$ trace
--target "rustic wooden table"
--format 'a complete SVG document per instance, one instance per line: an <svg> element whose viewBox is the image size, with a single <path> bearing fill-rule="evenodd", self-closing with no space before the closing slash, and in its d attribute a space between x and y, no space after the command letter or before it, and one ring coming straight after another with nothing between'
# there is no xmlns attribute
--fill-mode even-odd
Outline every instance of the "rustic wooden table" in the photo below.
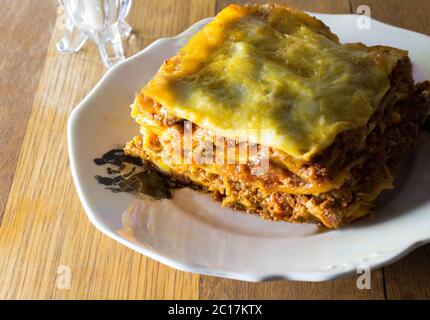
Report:
<svg viewBox="0 0 430 320"><path fill-rule="evenodd" d="M33 299L163 299L220 299L238 298L281 299L322 298L327 299L375 299L430 298L430 246L422 247L395 264L372 272L371 290L359 290L356 285L356 276L322 283L306 283L283 281L256 284L195 275L174 270L135 252L104 236L90 224L77 197L71 177L67 154L66 125L68 116L73 108L89 91L105 72L95 47L88 44L80 54L66 55L57 53L55 45L61 34L57 18L60 14L55 0L0 0L0 131L0 144L2 148L0 155L0 299L28 298ZM128 20L136 31L126 44L127 56L137 52L156 39L177 34L196 21L215 14L230 2L222 0L135 0ZM361 3L370 5L372 17L388 23L430 35L430 0L295 0L279 1L305 10L330 13L352 13ZM70 266L71 276L70 290L56 286L60 265Z"/></svg>

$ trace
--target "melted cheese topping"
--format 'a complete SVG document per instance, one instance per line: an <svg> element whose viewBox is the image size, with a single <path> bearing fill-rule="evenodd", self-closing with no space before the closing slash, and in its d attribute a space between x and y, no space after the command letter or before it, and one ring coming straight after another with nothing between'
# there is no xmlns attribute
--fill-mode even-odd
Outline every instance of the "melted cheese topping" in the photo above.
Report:
<svg viewBox="0 0 430 320"><path fill-rule="evenodd" d="M369 48L360 44L346 45L340 44L338 38L321 22L303 13L282 6L258 6L242 7L233 4L221 12L183 47L175 57L166 61L155 76L140 93L162 104L171 113L232 139L247 140L276 148L299 160L307 161L331 144L339 133L349 129L365 126L390 86L389 75L397 62L406 52L384 48ZM249 135L249 129L255 130Z"/></svg>

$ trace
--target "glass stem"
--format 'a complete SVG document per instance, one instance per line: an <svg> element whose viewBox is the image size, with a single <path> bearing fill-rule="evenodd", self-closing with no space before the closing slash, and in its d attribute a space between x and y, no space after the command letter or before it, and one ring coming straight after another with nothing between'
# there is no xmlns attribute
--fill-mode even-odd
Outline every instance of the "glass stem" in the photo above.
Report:
<svg viewBox="0 0 430 320"><path fill-rule="evenodd" d="M121 36L118 23L108 28L105 32L97 32L96 38L96 42L98 46L101 57L106 67L110 68L115 65L119 62L125 59L124 52L121 40Z"/></svg>
<svg viewBox="0 0 430 320"><path fill-rule="evenodd" d="M71 53L78 52L83 46L87 40L87 36L78 29L74 24L72 20L68 17L66 17L65 25L64 28L63 37L59 40L57 44L57 48L60 52L67 53Z"/></svg>

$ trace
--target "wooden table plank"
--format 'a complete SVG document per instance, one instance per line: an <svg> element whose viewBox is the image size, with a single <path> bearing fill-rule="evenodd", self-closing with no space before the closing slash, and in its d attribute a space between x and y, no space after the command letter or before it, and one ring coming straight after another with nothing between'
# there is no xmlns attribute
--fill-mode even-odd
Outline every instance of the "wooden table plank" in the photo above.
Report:
<svg viewBox="0 0 430 320"><path fill-rule="evenodd" d="M328 282L316 283L309 283L286 281L280 281L261 283L250 283L239 281L223 279L218 279L201 275L199 290L201 299L342 299L384 299L383 277L381 270L377 270L372 273L372 290L359 290L356 285L357 277L351 277ZM294 1L272 1L278 3L283 3L294 6L300 9L317 12L346 13L350 13L350 4L348 0L316 1L304 1L296 0ZM232 1L218 0L217 9L220 10ZM258 1L264 3L268 1Z"/></svg>
<svg viewBox="0 0 430 320"><path fill-rule="evenodd" d="M93 298L98 299L109 298L198 298L198 276L177 271L160 264L119 244L103 235L92 226L85 215L75 192L71 177L67 154L66 125L68 116L73 108L95 84L105 71L95 47L89 44L82 53L71 55L59 54L55 49L55 45L60 36L60 30L56 29L50 42L46 61L23 142L0 233L0 299L9 298ZM216 1L208 0L178 1L174 0L154 1L135 1L129 19L137 34L128 41L127 50L129 54L141 49L156 38L174 35L182 31L196 20L213 15ZM71 290L57 289L57 271L63 272L62 265L69 267L71 272Z"/></svg>
<svg viewBox="0 0 430 320"><path fill-rule="evenodd" d="M410 255L396 263L384 269L386 292L387 299L430 299L430 245L418 249ZM364 4L370 6L372 18L394 25L430 35L430 1L414 0L407 1L389 0L352 0L353 11L358 6Z"/></svg>
<svg viewBox="0 0 430 320"><path fill-rule="evenodd" d="M4 134L0 136L0 142L7 147L0 157L0 218L5 207L3 223L0 227L0 298L117 298L121 299L146 298L243 298L277 299L324 298L329 299L384 298L384 277L387 298L429 298L430 264L426 258L430 252L428 246L393 265L372 273L372 290L357 290L355 277L322 283L303 283L284 281L257 284L193 275L173 270L122 246L104 236L89 223L75 193L68 166L65 129L68 114L93 86L105 71L93 45L87 46L82 53L70 56L57 54L54 47L61 30L55 30L52 40L48 42L55 17L55 1L18 0L12 1L0 0L0 12L7 12L0 23L0 47L5 48L10 41L16 40L11 49L0 52L0 87L8 90L0 96L0 107L9 111L0 113L0 128ZM194 22L215 13L230 2L222 0L135 0L129 20L137 32L126 42L127 55L135 53L157 38L177 34ZM350 0L314 1L310 0L264 1L257 2L284 2L302 9L318 12L344 13L362 4L370 3L373 17L389 23L430 34L428 16L430 2L417 0ZM58 266L69 265L71 272L71 290L59 290L56 286ZM33 105L31 105L40 75L42 75ZM42 62L49 43L49 47L44 68ZM11 186L16 165L16 175ZM10 195L6 204L9 187ZM28 118L28 127L24 134Z"/></svg>
<svg viewBox="0 0 430 320"><path fill-rule="evenodd" d="M323 13L349 13L350 9L349 0L325 0L321 1L309 0L252 0L254 1L240 0L235 1L227 0L217 0L217 11L219 11L225 7L229 4L234 3L240 4L253 3L259 3L263 4L268 3L283 4L295 7L299 9Z"/></svg>
<svg viewBox="0 0 430 320"><path fill-rule="evenodd" d="M351 0L352 11L357 14L357 8L361 5L368 5L371 10L371 17L378 20L389 24L408 29L426 34L430 34L430 1L426 0Z"/></svg>
<svg viewBox="0 0 430 320"><path fill-rule="evenodd" d="M395 263L389 266L384 268L384 273L387 299L430 299L430 245L418 249L406 257Z"/></svg>
<svg viewBox="0 0 430 320"><path fill-rule="evenodd" d="M34 97L44 63L51 33L54 27L57 4L55 0L42 1L34 0L20 0L14 1L0 0L0 10L2 17L0 21L0 68L0 86L1 90L0 99L0 144L2 148L0 155L0 226L16 167L18 157Z"/></svg>
<svg viewBox="0 0 430 320"><path fill-rule="evenodd" d="M355 277L344 278L332 281L315 283L309 282L279 281L255 283L224 279L217 279L212 277L200 276L199 298L204 299L285 299L291 300L300 299L322 299L326 300L345 299L384 299L383 275L380 270L372 272L371 285L371 290L364 289L362 290L358 289L356 284L357 278Z"/></svg>

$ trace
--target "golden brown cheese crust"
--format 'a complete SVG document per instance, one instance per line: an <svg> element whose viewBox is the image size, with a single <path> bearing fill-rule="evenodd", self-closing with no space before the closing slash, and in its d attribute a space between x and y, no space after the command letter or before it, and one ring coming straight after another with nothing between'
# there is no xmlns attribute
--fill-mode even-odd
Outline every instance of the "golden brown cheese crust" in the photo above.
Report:
<svg viewBox="0 0 430 320"><path fill-rule="evenodd" d="M281 6L251 6L243 7L232 5L222 11L184 46L175 57L166 61L152 80L143 89L141 94L161 104L170 113L213 131L219 131L223 136L266 145L282 151L298 161L308 161L332 144L338 134L351 129L365 126L389 88L389 76L399 60L407 55L404 51L380 47L368 48L362 44L342 45L323 23L303 13ZM256 130L258 135L249 135L249 130Z"/></svg>

